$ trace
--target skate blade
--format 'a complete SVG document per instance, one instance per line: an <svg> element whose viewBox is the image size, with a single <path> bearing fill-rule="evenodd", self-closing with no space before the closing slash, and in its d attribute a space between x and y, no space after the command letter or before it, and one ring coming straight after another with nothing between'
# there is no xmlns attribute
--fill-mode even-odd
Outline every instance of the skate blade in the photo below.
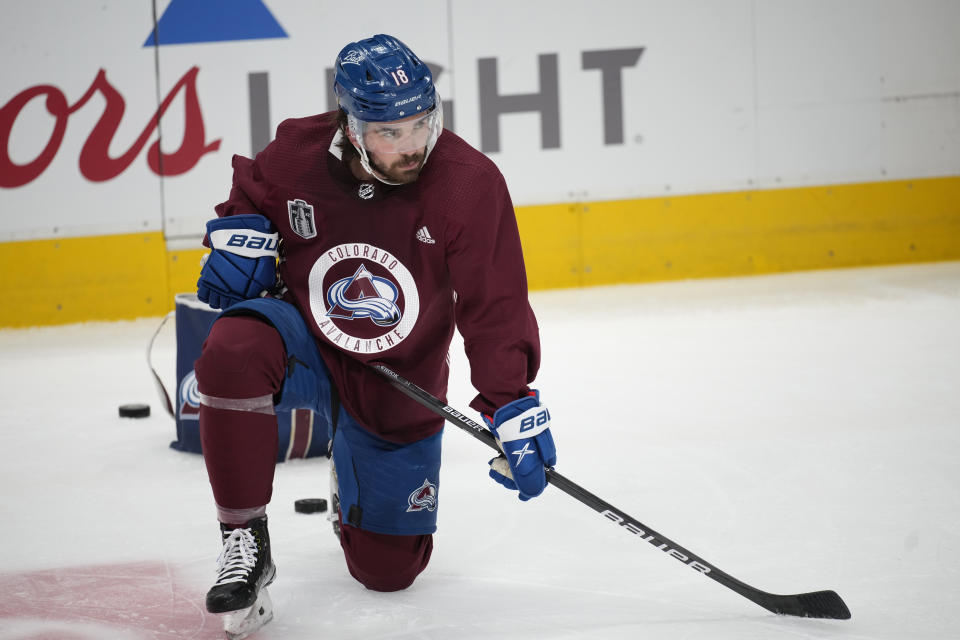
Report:
<svg viewBox="0 0 960 640"><path fill-rule="evenodd" d="M273 619L273 606L267 589L263 588L260 592L256 601L251 607L228 613L223 615L223 625L226 636L231 640L240 640L249 636L257 631Z"/></svg>

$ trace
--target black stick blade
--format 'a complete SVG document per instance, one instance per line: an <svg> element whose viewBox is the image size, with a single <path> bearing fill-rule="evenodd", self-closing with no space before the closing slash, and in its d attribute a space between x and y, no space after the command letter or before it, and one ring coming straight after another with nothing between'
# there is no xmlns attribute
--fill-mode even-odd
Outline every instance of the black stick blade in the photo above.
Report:
<svg viewBox="0 0 960 640"><path fill-rule="evenodd" d="M758 604L777 614L811 618L832 619L846 620L851 618L851 613L841 597L835 592L830 590L793 595L776 595L772 594L759 600Z"/></svg>

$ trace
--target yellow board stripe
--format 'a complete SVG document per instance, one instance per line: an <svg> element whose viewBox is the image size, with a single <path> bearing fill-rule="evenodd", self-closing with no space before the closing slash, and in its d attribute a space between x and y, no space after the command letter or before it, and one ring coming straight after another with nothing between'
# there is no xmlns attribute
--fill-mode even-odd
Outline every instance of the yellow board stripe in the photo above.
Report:
<svg viewBox="0 0 960 640"><path fill-rule="evenodd" d="M730 276L826 268L960 259L960 176L906 181L697 195L575 204L561 204L517 208L530 286L534 289Z"/></svg>
<svg viewBox="0 0 960 640"><path fill-rule="evenodd" d="M768 273L797 270L960 259L960 175L941 178L597 202L517 207L530 289L542 289ZM18 327L163 315L173 307L174 293L194 290L204 249L167 251L161 232L0 243L0 327Z"/></svg>
<svg viewBox="0 0 960 640"><path fill-rule="evenodd" d="M167 286L165 263L165 245L162 232L4 243L0 244L0 327L16 327L61 324L92 320L112 320L165 314L172 305Z"/></svg>

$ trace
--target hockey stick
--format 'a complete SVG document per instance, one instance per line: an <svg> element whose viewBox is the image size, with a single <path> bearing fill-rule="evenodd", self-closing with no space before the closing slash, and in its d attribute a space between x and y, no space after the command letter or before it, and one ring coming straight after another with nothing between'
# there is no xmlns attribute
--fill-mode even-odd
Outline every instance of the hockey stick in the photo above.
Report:
<svg viewBox="0 0 960 640"><path fill-rule="evenodd" d="M838 619L848 619L852 616L845 603L837 593L831 590L789 595L777 595L760 590L740 581L708 563L700 557L655 531L561 475L555 469L547 467L545 472L549 483L586 505L629 533L636 535L670 556L768 610L777 614L813 618ZM444 403L426 391L382 365L371 365L397 389L412 399L470 434L499 453L502 453L492 433L485 427Z"/></svg>

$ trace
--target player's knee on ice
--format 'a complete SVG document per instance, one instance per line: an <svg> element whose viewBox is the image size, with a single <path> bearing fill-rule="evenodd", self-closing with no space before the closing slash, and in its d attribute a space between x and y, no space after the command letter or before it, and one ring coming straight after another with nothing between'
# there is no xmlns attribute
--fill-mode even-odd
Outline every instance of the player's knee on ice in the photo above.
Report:
<svg viewBox="0 0 960 640"><path fill-rule="evenodd" d="M384 592L398 591L409 587L428 564L433 548L432 535L390 535L370 532L344 524L341 527L341 542L350 574L368 589Z"/></svg>

